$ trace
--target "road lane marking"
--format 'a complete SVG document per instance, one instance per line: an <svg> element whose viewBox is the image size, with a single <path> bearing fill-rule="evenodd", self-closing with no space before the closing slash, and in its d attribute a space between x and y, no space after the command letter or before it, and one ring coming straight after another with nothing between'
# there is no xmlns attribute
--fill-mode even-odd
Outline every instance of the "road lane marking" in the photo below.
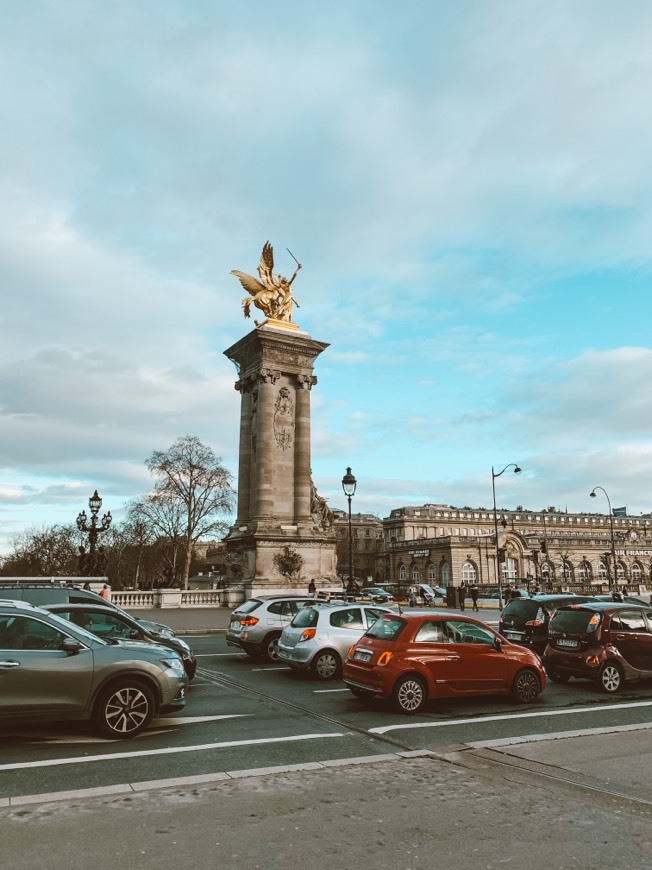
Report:
<svg viewBox="0 0 652 870"><path fill-rule="evenodd" d="M593 707L542 711L523 713L517 713L487 716L468 719L456 719L434 722L415 723L391 725L368 729L370 733L379 734L384 734L390 731L406 729L445 727L455 725L466 725L486 722L512 720L539 717L581 714L652 706L652 701L604 705Z"/></svg>
<svg viewBox="0 0 652 870"><path fill-rule="evenodd" d="M347 736L343 733L333 733L315 734L309 734L278 737L228 741L180 747L169 747L160 749L113 753L101 755L70 758L39 760L41 761L11 763L0 765L0 771L9 770L18 770L95 762L114 761L120 759L137 758L149 756L213 750L218 749L272 744L329 738L337 738Z"/></svg>
<svg viewBox="0 0 652 870"><path fill-rule="evenodd" d="M254 714L225 714L221 715L213 715L190 717L162 717L155 719L152 724L154 728L159 724L162 726L191 724L202 723L235 718L239 718L245 716L250 716ZM148 731L144 731L141 736L146 736Z"/></svg>
<svg viewBox="0 0 652 870"><path fill-rule="evenodd" d="M349 689L346 687L342 688L324 689L314 689L312 693L326 693L349 692Z"/></svg>

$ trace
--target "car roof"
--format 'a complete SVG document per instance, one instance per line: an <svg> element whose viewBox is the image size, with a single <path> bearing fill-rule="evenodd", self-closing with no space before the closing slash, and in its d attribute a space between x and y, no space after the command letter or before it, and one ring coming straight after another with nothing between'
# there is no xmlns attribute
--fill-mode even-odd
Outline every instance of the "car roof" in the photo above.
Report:
<svg viewBox="0 0 652 870"><path fill-rule="evenodd" d="M403 610L388 610L386 615L393 616L399 616L410 621L425 621L429 620L440 621L451 619L462 621L466 621L473 624L486 625L478 619L464 615L455 613L445 613L438 611L434 611L431 609L410 609L409 611Z"/></svg>
<svg viewBox="0 0 652 870"><path fill-rule="evenodd" d="M121 610L118 611L110 605L97 604L93 602L58 602L44 605L42 609L53 612L62 611L66 611L89 610L95 612L109 612L113 615L125 616L134 619L131 615Z"/></svg>
<svg viewBox="0 0 652 870"><path fill-rule="evenodd" d="M32 604L26 601L19 599L0 599L0 610L6 609L9 610L23 610L29 612L48 613L43 608Z"/></svg>
<svg viewBox="0 0 652 870"><path fill-rule="evenodd" d="M557 611L572 609L585 609L603 612L608 611L613 611L630 610L638 607L650 609L650 606L643 603L636 605L624 602L604 601L600 601L590 600L561 608Z"/></svg>

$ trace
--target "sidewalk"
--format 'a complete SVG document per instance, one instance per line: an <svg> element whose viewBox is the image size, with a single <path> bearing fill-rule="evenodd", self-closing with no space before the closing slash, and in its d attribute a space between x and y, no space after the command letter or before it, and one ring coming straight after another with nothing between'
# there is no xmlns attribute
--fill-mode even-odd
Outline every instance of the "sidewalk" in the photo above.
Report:
<svg viewBox="0 0 652 870"><path fill-rule="evenodd" d="M228 627L231 612L231 608L217 607L183 608L134 609L129 612L137 619L149 620L167 625L178 634L186 635L224 633ZM498 622L499 612L498 608L485 608L476 614L468 606L463 613L467 616L476 617L482 621ZM461 610L440 606L427 609L433 613L462 614ZM406 607L404 612L410 612L412 608Z"/></svg>

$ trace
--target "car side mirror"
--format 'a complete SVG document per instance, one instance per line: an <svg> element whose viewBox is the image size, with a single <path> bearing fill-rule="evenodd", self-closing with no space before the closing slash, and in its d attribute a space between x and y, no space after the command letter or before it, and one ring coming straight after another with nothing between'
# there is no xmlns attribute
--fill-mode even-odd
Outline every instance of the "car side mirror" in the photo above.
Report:
<svg viewBox="0 0 652 870"><path fill-rule="evenodd" d="M63 641L61 645L61 649L68 655L73 655L77 654L82 647L81 643L75 639L70 637L66 637Z"/></svg>
<svg viewBox="0 0 652 870"><path fill-rule="evenodd" d="M129 633L129 637L132 639L137 639L141 637L140 632L136 629L131 629Z"/></svg>
<svg viewBox="0 0 652 870"><path fill-rule="evenodd" d="M493 644L494 648L498 651L502 651L503 642L501 638L497 637L496 637Z"/></svg>

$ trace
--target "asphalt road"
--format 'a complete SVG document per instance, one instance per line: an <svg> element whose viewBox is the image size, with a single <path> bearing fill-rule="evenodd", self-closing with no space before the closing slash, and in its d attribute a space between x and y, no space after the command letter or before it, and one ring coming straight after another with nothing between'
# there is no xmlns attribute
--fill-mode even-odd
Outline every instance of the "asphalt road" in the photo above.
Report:
<svg viewBox="0 0 652 870"><path fill-rule="evenodd" d="M651 798L649 737L652 685L638 685L613 698L601 695L588 683L551 684L535 704L516 708L503 698L439 701L417 717L400 717L382 703L362 704L338 681L320 683L277 664L254 661L226 646L222 631L229 614L205 614L156 611L160 621L184 620L200 664L185 711L175 717L164 717L136 740L120 742L95 738L83 724L3 729L0 756L0 827L3 849L10 846L11 868L39 867L47 855L50 867L171 867L182 861L200 866L279 867L298 861L318 867L434 867L445 859L453 868L527 863L531 868L585 866L597 860L615 867L648 866ZM489 622L497 621L497 612L481 614Z"/></svg>

